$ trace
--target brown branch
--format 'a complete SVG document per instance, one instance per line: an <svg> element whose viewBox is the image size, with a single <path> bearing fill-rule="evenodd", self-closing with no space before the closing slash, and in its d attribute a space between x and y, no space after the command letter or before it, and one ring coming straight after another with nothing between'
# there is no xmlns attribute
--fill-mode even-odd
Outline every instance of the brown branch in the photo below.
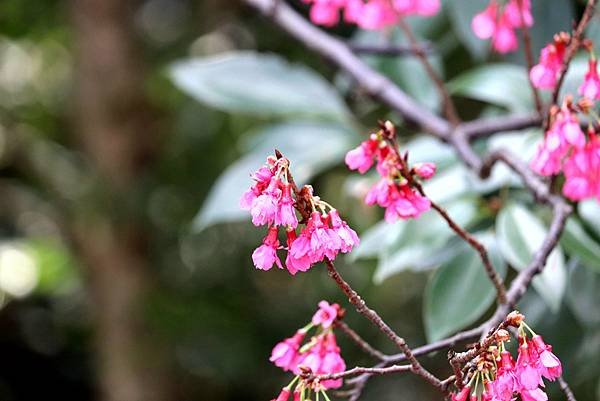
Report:
<svg viewBox="0 0 600 401"><path fill-rule="evenodd" d="M437 388L441 389L441 381L423 367L415 357L403 338L397 335L383 320L376 311L368 307L366 303L351 287L341 276L331 261L327 258L325 262L328 270L329 276L333 279L348 298L350 303L355 306L357 312L365 316L382 332L393 342L398 346L412 366L412 371L417 375L421 377Z"/></svg>
<svg viewBox="0 0 600 401"><path fill-rule="evenodd" d="M394 57L397 56L415 56L419 54L424 54L426 55L435 53L435 50L431 44L432 43L423 43L419 44L417 50L411 45L387 45L383 46L373 45L366 45L349 43L349 48L356 54L367 55L390 56Z"/></svg>
<svg viewBox="0 0 600 401"><path fill-rule="evenodd" d="M350 338L367 354L377 359L382 361L386 359L386 355L378 350L372 347L368 342L363 339L351 328L343 321L336 321L336 327L340 329Z"/></svg>
<svg viewBox="0 0 600 401"><path fill-rule="evenodd" d="M523 13L523 0L518 0L519 10L522 27L524 47L524 52L526 60L527 66L527 71L530 72L534 65L534 59L532 50L531 39L529 28L525 23L525 19ZM543 107L541 99L538 91L530 77L530 75L528 72L528 80L532 93L534 100L535 107L538 114L541 118L543 111Z"/></svg>
<svg viewBox="0 0 600 401"><path fill-rule="evenodd" d="M410 27L406 22L403 17L399 17L398 24L406 36L417 58L418 58L425 69L428 75L435 85L438 92L442 100L445 114L450 123L454 126L457 126L461 122L453 102L448 92L444 83L432 66L425 54L420 51L419 43L412 31Z"/></svg>
<svg viewBox="0 0 600 401"><path fill-rule="evenodd" d="M581 45L585 29L591 20L595 10L596 0L588 0L585 10L572 36L566 49L564 58L558 75L559 77L552 96L552 104L557 104L559 93L572 60ZM550 115L547 116L546 123L546 128L550 119Z"/></svg>
<svg viewBox="0 0 600 401"><path fill-rule="evenodd" d="M565 394L566 397L568 401L576 401L576 398L573 393L568 384L561 375L558 379L558 382L561 389Z"/></svg>
<svg viewBox="0 0 600 401"><path fill-rule="evenodd" d="M405 372L414 371L413 365L392 365L387 367L355 367L351 369L341 372L336 373L319 375L309 376L305 379L308 381L320 381L337 379L355 375L364 374L375 375L382 375L401 372Z"/></svg>

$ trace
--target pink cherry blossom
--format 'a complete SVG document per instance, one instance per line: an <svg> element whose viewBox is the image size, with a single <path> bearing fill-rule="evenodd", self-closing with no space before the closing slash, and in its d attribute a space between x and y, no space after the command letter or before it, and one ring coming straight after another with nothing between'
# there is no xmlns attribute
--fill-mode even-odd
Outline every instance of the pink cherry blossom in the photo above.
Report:
<svg viewBox="0 0 600 401"><path fill-rule="evenodd" d="M315 1L313 5L310 10L310 19L316 24L326 26L332 26L336 25L339 21L339 16L340 8L332 1Z"/></svg>
<svg viewBox="0 0 600 401"><path fill-rule="evenodd" d="M284 388L283 388L278 396L275 401L288 401L289 397L291 393L291 389L286 387Z"/></svg>
<svg viewBox="0 0 600 401"><path fill-rule="evenodd" d="M587 72L585 76L584 81L578 90L578 93L584 97L591 100L596 100L600 99L600 78L597 71L597 60L593 58L590 58Z"/></svg>
<svg viewBox="0 0 600 401"><path fill-rule="evenodd" d="M337 345L335 336L333 332L327 332L314 338L315 344L311 347L309 351L305 353L299 363L299 365L303 365L309 368L313 373L318 375L343 372L346 368L346 364L340 354L340 349ZM326 389L342 387L342 379L336 379L334 380L328 380L320 382Z"/></svg>
<svg viewBox="0 0 600 401"><path fill-rule="evenodd" d="M435 174L436 170L436 165L433 163L427 162L425 163L417 163L413 165L413 168L416 174L420 177L424 179L428 179L430 178Z"/></svg>
<svg viewBox="0 0 600 401"><path fill-rule="evenodd" d="M326 301L323 300L318 303L319 308L312 318L312 323L315 325L321 325L324 329L331 327L331 326L337 317L339 308L338 304L330 304Z"/></svg>
<svg viewBox="0 0 600 401"><path fill-rule="evenodd" d="M302 235L297 239L295 230L287 230L287 237L288 251L286 259L286 268L293 276L299 271L305 272L305 271L309 270L312 265L312 261L308 253L310 252L310 240L306 235Z"/></svg>
<svg viewBox="0 0 600 401"><path fill-rule="evenodd" d="M519 346L517 362L515 366L515 374L518 379L520 386L520 388L528 390L534 390L541 384L543 384L540 372L535 365L535 364L530 355L528 343L524 343Z"/></svg>
<svg viewBox="0 0 600 401"><path fill-rule="evenodd" d="M283 267L276 252L279 246L279 242L277 238L278 228L272 225L269 229L267 234L263 241L263 244L260 246L253 252L252 257L255 267L261 270L270 270L275 262L279 268L283 268Z"/></svg>
<svg viewBox="0 0 600 401"><path fill-rule="evenodd" d="M532 67L530 74L530 79L536 88L541 89L553 90L555 88L562 65L565 53L566 47L564 42L561 38L557 38L551 43L544 47L541 51L539 63Z"/></svg>
<svg viewBox="0 0 600 401"><path fill-rule="evenodd" d="M425 16L432 16L438 13L441 7L440 0L392 0L392 3L396 11L403 15L412 15L410 14Z"/></svg>
<svg viewBox="0 0 600 401"><path fill-rule="evenodd" d="M496 25L495 31L492 38L492 46L494 50L501 54L505 54L514 51L518 49L518 39L515 32L513 27L509 23L503 15Z"/></svg>
<svg viewBox="0 0 600 401"><path fill-rule="evenodd" d="M430 209L431 203L427 198L419 194L416 189L412 188L407 185L402 185L392 193L392 198L386 210L385 215L386 221L390 223L395 221L399 218L405 219L408 218L417 218L422 213Z"/></svg>
<svg viewBox="0 0 600 401"><path fill-rule="evenodd" d="M268 224L272 224L274 222L278 209L278 205L281 195L281 191L279 188L280 181L278 177L274 176L271 180L267 188L258 196L253 200L250 212L251 212L253 224L257 226Z"/></svg>
<svg viewBox="0 0 600 401"><path fill-rule="evenodd" d="M466 385L468 386L463 387L458 393L454 394L452 394L451 399L451 401L466 401L469 395L470 391L470 386Z"/></svg>
<svg viewBox="0 0 600 401"><path fill-rule="evenodd" d="M485 9L474 17L471 23L472 30L478 38L483 39L488 39L492 37L496 29L497 12L498 8L495 0L492 0Z"/></svg>
<svg viewBox="0 0 600 401"><path fill-rule="evenodd" d="M378 145L376 141L372 140L368 140L363 142L356 148L350 151L346 154L345 161L349 169L354 170L358 170L359 173L363 174L370 169L373 164L374 158L375 153Z"/></svg>
<svg viewBox="0 0 600 401"><path fill-rule="evenodd" d="M329 227L327 216L323 216L318 212L313 212L311 216L314 229L310 239L311 251L314 261L321 261L325 257L331 260L333 260L342 247L342 241L336 231Z"/></svg>
<svg viewBox="0 0 600 401"><path fill-rule="evenodd" d="M588 143L583 149L576 150L567 160L564 165L565 183L563 187L563 193L570 199L576 201L596 196L600 201L600 141L592 134Z"/></svg>
<svg viewBox="0 0 600 401"><path fill-rule="evenodd" d="M282 190L281 197L278 203L278 208L275 216L274 221L276 225L285 225L289 226L293 228L297 227L298 222L294 208L294 201L291 194L291 186L288 182L282 185Z"/></svg>
<svg viewBox="0 0 600 401"><path fill-rule="evenodd" d="M294 369L297 363L300 345L305 335L305 331L301 330L298 330L293 337L288 338L277 344L273 349L271 354L270 361L285 371L289 371Z"/></svg>
<svg viewBox="0 0 600 401"><path fill-rule="evenodd" d="M340 251L343 253L347 253L351 251L354 247L358 245L360 241L358 236L354 230L350 228L346 222L340 218L339 213L335 209L331 211L330 210L329 214L331 225L333 229L337 234L341 240L341 244Z"/></svg>
<svg viewBox="0 0 600 401"><path fill-rule="evenodd" d="M504 11L504 15L510 25L514 28L531 27L534 23L532 14L531 13L531 4L530 0L510 0L506 5Z"/></svg>
<svg viewBox="0 0 600 401"><path fill-rule="evenodd" d="M551 381L555 380L562 375L562 366L560 361L556 355L552 353L552 347L546 344L540 335L535 335L532 339L532 349L538 354L541 371L542 376Z"/></svg>
<svg viewBox="0 0 600 401"><path fill-rule="evenodd" d="M524 390L520 391L521 399L523 401L547 401L548 397L546 393L541 389L539 388L535 388L537 389L529 390Z"/></svg>

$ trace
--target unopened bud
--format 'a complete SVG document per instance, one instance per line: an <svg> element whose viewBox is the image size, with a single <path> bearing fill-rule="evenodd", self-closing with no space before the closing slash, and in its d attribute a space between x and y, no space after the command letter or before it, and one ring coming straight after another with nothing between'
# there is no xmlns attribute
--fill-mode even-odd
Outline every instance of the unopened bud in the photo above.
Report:
<svg viewBox="0 0 600 401"><path fill-rule="evenodd" d="M515 310L508 314L506 321L509 326L518 327L519 327L525 318L521 313Z"/></svg>
<svg viewBox="0 0 600 401"><path fill-rule="evenodd" d="M495 340L498 342L505 342L510 340L510 335L508 331L504 329L501 329L497 331L495 335Z"/></svg>

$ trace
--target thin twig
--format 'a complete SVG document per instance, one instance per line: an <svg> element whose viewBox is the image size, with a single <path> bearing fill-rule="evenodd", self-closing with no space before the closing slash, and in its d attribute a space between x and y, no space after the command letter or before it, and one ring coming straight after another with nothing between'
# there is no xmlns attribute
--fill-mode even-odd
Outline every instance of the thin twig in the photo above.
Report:
<svg viewBox="0 0 600 401"><path fill-rule="evenodd" d="M524 49L525 56L527 65L527 71L530 72L534 65L534 59L532 50L531 39L529 28L526 24L525 21L523 9L523 0L518 0L519 11L521 22L523 35ZM530 77L530 75L528 72L528 81L531 88L533 99L534 97L534 102L538 115L542 116L543 111L543 107L541 99L538 91Z"/></svg>
<svg viewBox="0 0 600 401"><path fill-rule="evenodd" d="M461 238L471 246L479 255L482 261L485 270L497 293L497 300L500 305L506 303L506 289L502 279L492 264L485 246L480 242L470 233L457 224L449 215L446 210L435 202L430 200L431 205L446 222L451 229ZM424 195L422 188L419 184L418 189Z"/></svg>
<svg viewBox="0 0 600 401"><path fill-rule="evenodd" d="M576 28L566 49L564 58L559 71L557 83L552 96L552 104L556 104L558 100L560 90L571 62L578 50L582 42L583 36L585 29L591 20L593 16L595 9L596 0L588 0L585 10ZM545 129L547 126L548 122L550 119L550 115L547 116Z"/></svg>
<svg viewBox="0 0 600 401"><path fill-rule="evenodd" d="M427 58L426 55L419 51L419 43L412 31L410 27L406 22L403 17L399 17L398 24L406 36L411 46L415 52L416 56L420 60L428 75L435 85L438 92L442 100L446 117L453 126L457 126L461 121L459 117L454 104L447 90L444 82L439 76Z"/></svg>
<svg viewBox="0 0 600 401"><path fill-rule="evenodd" d="M337 379L349 376L357 375L361 374L378 375L382 375L401 372L409 372L414 370L412 365L393 365L386 367L355 367L351 369L341 372L329 374L317 375L313 376L309 376L306 380L311 381L316 380L320 381Z"/></svg>
<svg viewBox="0 0 600 401"><path fill-rule="evenodd" d="M338 321L334 324L339 328L350 338L367 354L373 357L382 361L385 360L386 356L385 354L374 348L366 341L361 337L351 328L343 321Z"/></svg>
<svg viewBox="0 0 600 401"><path fill-rule="evenodd" d="M327 258L325 262L328 270L329 276L333 279L348 298L350 303L355 306L357 312L365 316L382 332L393 342L394 342L406 356L412 367L413 372L417 375L423 378L435 387L441 389L441 381L423 367L412 353L412 350L409 348L404 339L397 334L384 322L377 312L367 306L366 302L361 298L341 276L331 261Z"/></svg>

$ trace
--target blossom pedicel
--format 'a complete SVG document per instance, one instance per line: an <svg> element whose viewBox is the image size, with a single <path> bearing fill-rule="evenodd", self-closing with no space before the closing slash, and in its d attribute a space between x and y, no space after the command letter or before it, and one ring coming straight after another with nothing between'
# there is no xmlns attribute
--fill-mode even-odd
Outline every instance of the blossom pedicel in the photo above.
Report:
<svg viewBox="0 0 600 401"><path fill-rule="evenodd" d="M311 6L309 15L312 22L319 25L328 26L333 26L339 23L341 14L343 11L344 20L349 23L353 23L364 29L369 29L373 30L396 24L402 16L416 15L428 17L437 14L441 7L440 0L304 0L305 3L309 3Z"/></svg>
<svg viewBox="0 0 600 401"><path fill-rule="evenodd" d="M521 401L547 401L548 397L544 390L544 379L553 381L562 375L562 368L560 360L552 352L552 347L544 342L541 336L534 333L532 329L525 323L523 315L515 311L507 317L507 324L517 328L518 338L518 349L516 363L505 345L510 341L510 333L504 329L499 330L495 333L494 342L487 350L475 359L471 369L467 372L466 383L458 392L452 394L452 401L478 400L487 401L511 401L519 394Z"/></svg>
<svg viewBox="0 0 600 401"><path fill-rule="evenodd" d="M293 275L300 271L307 271L313 265L327 258L332 261L339 253L349 253L359 242L358 236L340 216L337 210L313 194L313 187L305 186L299 191L293 183L289 169L289 160L284 157L269 156L265 165L252 175L254 183L244 194L240 201L240 207L251 212L253 224L257 226L268 225L268 230L262 244L252 254L253 263L258 270L270 270L275 263L279 268L284 268L276 252L281 249L287 249L285 264L288 271ZM282 246L278 238L279 227L285 227L287 237L286 246ZM296 211L304 217L300 225Z"/></svg>
<svg viewBox="0 0 600 401"><path fill-rule="evenodd" d="M346 369L346 364L340 353L340 349L333 331L333 323L343 315L343 311L338 304L329 304L326 300L319 303L319 308L308 325L296 332L293 336L282 341L273 348L270 361L285 371L292 371L296 375L288 386L284 387L275 401L287 401L291 395L300 399L305 399L304 395L308 391L323 394L327 400L326 389L334 389L342 386L342 378L318 381L314 375L324 375L342 372ZM312 328L316 329L313 336L302 345L303 341ZM295 384L295 390L291 390Z"/></svg>
<svg viewBox="0 0 600 401"><path fill-rule="evenodd" d="M426 197L422 195L415 185L417 178L428 179L435 175L436 166L432 163L418 163L409 168L407 154L401 156L395 145L395 129L392 123L388 121L381 125L381 129L377 132L370 135L369 139L363 142L356 148L348 152L345 159L347 166L352 170L357 170L362 174L366 173L376 161L376 169L381 179L370 189L365 198L365 203L369 205L377 204L382 207L386 208L385 217L386 221L392 222L398 219L416 218L422 213L430 209L431 203Z"/></svg>

